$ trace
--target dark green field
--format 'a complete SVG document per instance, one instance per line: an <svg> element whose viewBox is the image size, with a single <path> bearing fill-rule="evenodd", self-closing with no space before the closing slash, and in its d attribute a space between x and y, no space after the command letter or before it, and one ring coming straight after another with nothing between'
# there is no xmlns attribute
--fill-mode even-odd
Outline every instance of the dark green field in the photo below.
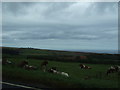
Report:
<svg viewBox="0 0 120 90"><path fill-rule="evenodd" d="M117 65L118 61L118 54L103 54L91 53L87 53L67 52L59 51L41 50L29 48L26 49L22 48L8 48L4 47L3 50L3 58L6 58L12 62L14 62L14 65L4 65L2 66L3 72L2 71L3 76L3 80L8 80L19 81L27 83L33 83L36 85L42 84L48 86L48 87L67 88L118 88L118 80L120 76L118 73L113 73L107 76L106 74L106 70L112 65ZM59 71L63 71L68 73L70 77L66 77L61 75L49 73L50 72L43 72L40 67L41 62L45 60L48 60L48 64L49 63L47 67L48 69L51 67L57 67ZM40 68L37 70L26 70L22 68L17 67L16 65L22 61L26 59L29 63L29 65L34 65L38 67ZM81 63L89 66L93 68L91 69L80 69L79 64ZM86 56L86 58L79 58L79 56Z"/></svg>

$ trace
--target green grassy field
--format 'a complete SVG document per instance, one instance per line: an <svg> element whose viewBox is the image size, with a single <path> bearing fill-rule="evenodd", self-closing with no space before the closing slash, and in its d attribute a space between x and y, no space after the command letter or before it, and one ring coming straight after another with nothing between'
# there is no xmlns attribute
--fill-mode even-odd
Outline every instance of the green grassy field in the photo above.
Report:
<svg viewBox="0 0 120 90"><path fill-rule="evenodd" d="M33 71L32 69L31 71L25 70L21 68L19 68L15 66L7 65L3 66L3 78L11 79L29 82L40 83L50 86L55 87L64 87L68 88L68 87L72 88L75 87L86 88L84 87L93 88L95 87L100 88L117 88L118 86L118 77L117 73L114 73L108 76L105 75L105 73L107 69L110 65L94 64L85 64L92 67L92 69L84 70L85 69L80 69L78 65L80 64L78 63L68 63L52 61L49 61L49 63L47 67L48 68L53 67L51 66L55 66L61 71L68 72L70 77L66 77L61 75L49 73L48 72L44 72L39 68L40 69ZM42 60L41 61L35 60L28 60L28 61L30 65L34 65L38 67L40 67L40 62L41 64ZM20 62L22 60L20 59L12 59L11 57L10 61L12 61L16 63L16 64ZM88 77L89 75L89 78L87 79L84 78Z"/></svg>
<svg viewBox="0 0 120 90"><path fill-rule="evenodd" d="M27 83L33 83L37 85L41 84L45 85L49 87L58 88L118 88L118 79L120 78L120 74L119 76L118 73L113 73L107 76L106 74L106 70L113 64L92 64L84 63L84 64L89 66L93 68L91 69L80 69L79 64L81 63L79 62L66 62L54 61L48 60L49 65L48 63L47 69L51 68L52 67L57 67L58 70L61 71L67 72L69 75L69 77L61 76L63 75L54 74L47 72L43 72L40 67L41 62L45 61L41 59L40 60L32 59L26 59L26 55L31 54L36 54L36 51L30 50L32 51L27 50L23 50L20 55L3 55L7 57L8 61L9 60L15 64L16 65L21 62L21 61L26 60L29 62L29 65L34 65L40 68L37 70L26 70L22 68L16 67L18 66L7 65L3 65L2 67L3 73L2 71L3 76L3 80L8 80L19 81ZM45 52L46 51L41 52L37 51L37 54L49 54Z"/></svg>

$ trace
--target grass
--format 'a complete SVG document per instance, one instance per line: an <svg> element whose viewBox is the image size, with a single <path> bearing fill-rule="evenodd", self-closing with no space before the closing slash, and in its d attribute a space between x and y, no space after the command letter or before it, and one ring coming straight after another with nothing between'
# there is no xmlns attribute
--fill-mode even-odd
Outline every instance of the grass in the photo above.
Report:
<svg viewBox="0 0 120 90"><path fill-rule="evenodd" d="M105 73L108 67L112 66L111 65L97 64L84 64L92 67L92 69L84 70L79 68L79 63L61 62L53 61L49 61L47 68L53 67L54 66L58 68L58 70L63 71L68 73L70 77L66 77L61 75L54 74L46 72L44 72L39 68L40 69L33 71L32 69L31 71L25 70L24 69L8 65L3 66L3 79L5 78L15 80L29 82L33 83L38 84L40 83L45 85L48 86L52 87L56 87L61 88L59 87L66 88L100 88L118 88L118 77L119 77L117 73L114 73L108 76L105 75ZM40 67L40 65L43 60L39 60L29 59L28 61L30 65L34 65L38 67ZM21 60L25 60L26 59L15 58L10 58L9 60L13 62L15 62L16 66ZM86 77L90 77L89 79L85 79Z"/></svg>
<svg viewBox="0 0 120 90"><path fill-rule="evenodd" d="M6 80L19 81L36 85L42 84L48 86L48 87L61 88L118 88L118 80L120 77L117 73L110 74L109 76L106 76L106 71L112 64L116 64L117 62L112 63L114 60L115 59L114 56L117 57L117 55L97 55L101 58L95 58L97 54L87 53L66 52L56 51L45 50L33 49L25 48L27 49L8 48L12 50L19 50L19 54L14 54L15 52L12 54L8 54L12 51L8 50L7 52L8 47L4 48L4 50L8 53L4 53L2 56L13 62L14 62L15 65L19 64L21 61L26 60L29 62L29 65L34 65L38 67L39 67L39 69L34 71L35 70L29 70L31 71L25 70L16 66L7 65L3 65L2 67L3 73L2 71L3 80ZM68 73L70 77L66 77L61 75L44 72L40 69L40 65L43 61L42 59L28 58L26 58L30 55L31 56L43 56L43 57L47 56L49 61L47 68L53 67L57 67L59 71L63 71ZM93 69L85 69L87 70L81 69L79 67L79 65L81 61L81 59L79 63L77 62L78 58L77 60L76 58L74 62L70 62L70 60L67 60L67 62L63 62L62 58L58 62L58 59L55 60L57 61L49 60L49 59L51 55L59 58L59 57L63 57L64 60L66 58L63 56L78 56L85 55L89 57L88 61L83 60L82 62L87 62L83 64L90 66ZM105 56L109 58L107 59L103 58L103 56ZM101 62L105 64L100 64ZM106 63L106 64L104 63L105 61ZM93 64L96 63L98 64ZM86 78L89 77L88 79ZM110 62L111 60L112 62ZM113 58L110 58L111 57Z"/></svg>

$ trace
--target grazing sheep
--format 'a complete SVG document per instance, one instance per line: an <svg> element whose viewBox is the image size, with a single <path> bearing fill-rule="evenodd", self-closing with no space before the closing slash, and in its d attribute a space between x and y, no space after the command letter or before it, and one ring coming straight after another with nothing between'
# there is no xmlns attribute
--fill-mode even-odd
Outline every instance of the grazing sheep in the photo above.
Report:
<svg viewBox="0 0 120 90"><path fill-rule="evenodd" d="M92 68L88 66L84 67L87 69L91 69Z"/></svg>
<svg viewBox="0 0 120 90"><path fill-rule="evenodd" d="M48 72L56 74L59 74L64 76L69 77L68 73L64 72L61 72L56 70L52 68L48 70Z"/></svg>
<svg viewBox="0 0 120 90"><path fill-rule="evenodd" d="M120 72L120 66L116 65L115 67L114 65L115 70L117 71L115 72Z"/></svg>
<svg viewBox="0 0 120 90"><path fill-rule="evenodd" d="M22 68L26 65L28 65L28 62L24 60L25 61L23 61L18 64L19 65L17 66Z"/></svg>
<svg viewBox="0 0 120 90"><path fill-rule="evenodd" d="M48 70L48 72L53 73L58 73L58 71L51 68Z"/></svg>
<svg viewBox="0 0 120 90"><path fill-rule="evenodd" d="M80 64L80 68L83 69L90 69L92 68L83 64Z"/></svg>
<svg viewBox="0 0 120 90"><path fill-rule="evenodd" d="M55 72L51 69L46 70L50 73L51 73Z"/></svg>
<svg viewBox="0 0 120 90"><path fill-rule="evenodd" d="M46 66L48 63L48 61L45 61L41 63L41 67L44 66Z"/></svg>
<svg viewBox="0 0 120 90"><path fill-rule="evenodd" d="M37 67L28 65L25 65L24 68L28 70L37 70Z"/></svg>
<svg viewBox="0 0 120 90"><path fill-rule="evenodd" d="M85 68L85 65L81 64L80 65L81 70L83 68Z"/></svg>
<svg viewBox="0 0 120 90"><path fill-rule="evenodd" d="M41 63L41 69L45 72L46 71L46 67L48 63L48 61L45 61Z"/></svg>
<svg viewBox="0 0 120 90"><path fill-rule="evenodd" d="M3 59L2 64L4 65L8 64L12 64L12 62L6 59Z"/></svg>
<svg viewBox="0 0 120 90"><path fill-rule="evenodd" d="M62 75L69 77L68 73L65 72L61 72L61 76Z"/></svg>
<svg viewBox="0 0 120 90"><path fill-rule="evenodd" d="M12 62L8 60L5 62L8 64L12 64Z"/></svg>
<svg viewBox="0 0 120 90"><path fill-rule="evenodd" d="M57 67L53 67L50 69L57 70Z"/></svg>
<svg viewBox="0 0 120 90"><path fill-rule="evenodd" d="M106 73L107 75L111 73L120 72L120 66L112 66L109 68L108 69Z"/></svg>

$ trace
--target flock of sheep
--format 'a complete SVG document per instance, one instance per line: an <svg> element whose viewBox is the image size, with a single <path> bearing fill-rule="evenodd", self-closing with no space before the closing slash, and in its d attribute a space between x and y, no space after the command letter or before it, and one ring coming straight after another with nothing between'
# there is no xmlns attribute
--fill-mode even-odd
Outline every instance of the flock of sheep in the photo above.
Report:
<svg viewBox="0 0 120 90"><path fill-rule="evenodd" d="M43 71L43 72L47 72L51 73L58 74L68 77L69 77L69 74L65 72L57 70L57 68L56 67L52 67L48 69L47 68L48 61L44 61L40 64L42 65L40 66ZM36 70L39 68L35 66L33 66L28 64L28 62L24 60L25 61L21 61L17 66L23 68L27 70ZM114 66L109 67L107 71L106 70L106 75L109 75L111 73L120 72L120 66L116 65ZM2 65L8 64L12 64L14 63L6 59L3 59L2 61ZM83 64L81 64L78 66L82 69L92 69L92 68Z"/></svg>
<svg viewBox="0 0 120 90"><path fill-rule="evenodd" d="M48 61L44 61L40 64L42 65L40 66L43 71L43 72L47 72L51 73L58 74L68 77L69 77L69 74L65 72L59 71L58 71L56 67L51 67L51 68L47 70L47 67ZM16 66L23 68L27 70L37 70L38 68L39 67L33 66L28 64L28 61L24 61L26 60L22 61ZM6 59L3 59L2 61L2 65L9 64L13 65L12 64L14 63Z"/></svg>

